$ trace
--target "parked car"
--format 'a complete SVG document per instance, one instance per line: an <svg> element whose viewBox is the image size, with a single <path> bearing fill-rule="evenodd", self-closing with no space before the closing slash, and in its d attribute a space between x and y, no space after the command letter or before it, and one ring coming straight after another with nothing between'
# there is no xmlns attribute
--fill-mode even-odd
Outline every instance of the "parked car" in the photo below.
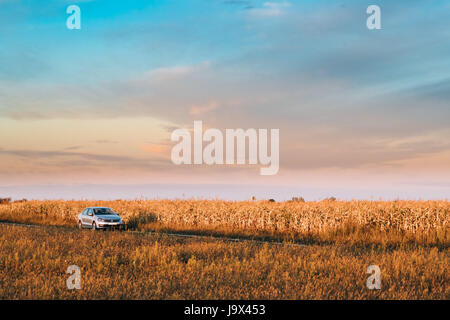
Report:
<svg viewBox="0 0 450 320"><path fill-rule="evenodd" d="M79 229L88 228L93 230L102 229L117 229L124 230L125 224L119 215L110 208L104 207L89 207L84 210L78 216L78 225Z"/></svg>

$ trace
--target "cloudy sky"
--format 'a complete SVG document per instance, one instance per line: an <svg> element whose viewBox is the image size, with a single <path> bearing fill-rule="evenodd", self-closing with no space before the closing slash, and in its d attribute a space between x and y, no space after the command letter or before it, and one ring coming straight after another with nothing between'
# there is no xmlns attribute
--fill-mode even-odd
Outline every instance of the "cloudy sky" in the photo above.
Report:
<svg viewBox="0 0 450 320"><path fill-rule="evenodd" d="M312 0L271 2L235 0L145 1L40 1L0 0L0 196L52 198L107 197L110 189L118 197L190 195L199 197L246 198L253 193L263 197L289 198L294 195L307 195L311 200L333 195L339 198L450 198L450 2L434 0L372 1L336 1ZM259 166L175 166L170 159L172 131L177 128L192 128L194 120L202 120L205 127L223 129L229 128L276 128L280 130L280 170L276 176L259 176ZM381 7L382 30L368 30L366 9L372 3ZM67 8L72 3L81 8L81 30L66 29Z"/></svg>

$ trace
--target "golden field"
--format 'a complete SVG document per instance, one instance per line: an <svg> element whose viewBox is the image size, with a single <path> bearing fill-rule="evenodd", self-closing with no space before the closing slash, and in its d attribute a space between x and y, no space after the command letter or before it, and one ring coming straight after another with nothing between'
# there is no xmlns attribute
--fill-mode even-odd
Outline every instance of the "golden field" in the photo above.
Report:
<svg viewBox="0 0 450 320"><path fill-rule="evenodd" d="M38 228L0 224L0 299L449 299L449 260L450 256L449 215L450 203L446 201L340 201L294 202L195 200L121 200L117 201L34 201L0 204L0 221L37 224L43 226ZM119 212L131 230L158 231L158 234L121 232L95 232L75 229L78 213L88 206L107 206ZM211 237L192 239L173 237L164 234L165 231L225 237L283 241L284 244L249 242L234 243ZM82 271L82 290L68 290L65 281L69 276L65 272L69 265L78 265ZM369 290L366 286L368 265L380 265L382 284L381 290ZM291 245L293 241L307 246Z"/></svg>
<svg viewBox="0 0 450 320"><path fill-rule="evenodd" d="M450 242L449 224L450 216L450 201L330 201L296 202L242 201L238 202L215 200L135 200L131 201L119 200L117 201L31 201L18 203L0 204L0 221L53 225L75 226L77 222L76 217L84 208L91 206L107 206L119 213L131 229L179 232L198 234L295 241L306 243L343 243L350 244L357 243L391 245L403 243L413 243L447 248Z"/></svg>
<svg viewBox="0 0 450 320"><path fill-rule="evenodd" d="M246 243L231 243L218 240L199 240L153 235L135 234L124 232L95 232L56 227L34 228L0 225L0 299L449 299L449 250L409 244L403 244L395 248L388 248L378 245L345 245L341 244L301 246ZM370 290L366 288L367 267L373 264L379 265L381 270L381 290ZM81 289L69 290L65 284L69 276L66 271L71 264L81 267Z"/></svg>

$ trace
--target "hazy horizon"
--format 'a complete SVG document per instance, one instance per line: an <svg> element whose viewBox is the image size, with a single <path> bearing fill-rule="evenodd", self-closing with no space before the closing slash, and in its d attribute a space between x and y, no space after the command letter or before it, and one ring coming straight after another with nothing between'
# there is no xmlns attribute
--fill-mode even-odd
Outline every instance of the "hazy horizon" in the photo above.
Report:
<svg viewBox="0 0 450 320"><path fill-rule="evenodd" d="M329 190L319 187L313 188L289 186L278 186L274 187L257 185L209 184L137 184L120 185L77 184L73 185L46 185L24 186L0 186L0 198L10 197L14 200L26 199L31 200L105 200L164 199L214 199L238 201L243 200L251 200L254 195L257 200L272 199L279 201L289 200L293 197L302 197L307 201L314 201L332 197L343 200L448 200L450 186L428 186L419 190L415 186L391 188L387 190L364 188L338 188L334 190Z"/></svg>

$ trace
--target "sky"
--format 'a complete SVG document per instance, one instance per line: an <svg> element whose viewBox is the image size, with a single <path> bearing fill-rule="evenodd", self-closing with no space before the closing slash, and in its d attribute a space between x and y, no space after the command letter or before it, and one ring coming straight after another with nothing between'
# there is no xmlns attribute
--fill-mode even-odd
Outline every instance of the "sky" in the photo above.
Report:
<svg viewBox="0 0 450 320"><path fill-rule="evenodd" d="M288 199L294 195L313 200L331 196L341 199L449 199L450 192L450 2L437 0L359 1L247 1L243 0L137 1L40 1L0 0L0 197L29 198L87 198L186 197L247 199L253 195L262 198ZM230 129L280 129L280 170L275 176L260 176L258 165L173 165L170 156L172 147L171 134L177 128L192 129L194 120L202 120L205 128ZM68 30L66 8L74 3L81 9L81 30ZM366 25L368 5L381 7L381 30L369 30Z"/></svg>

